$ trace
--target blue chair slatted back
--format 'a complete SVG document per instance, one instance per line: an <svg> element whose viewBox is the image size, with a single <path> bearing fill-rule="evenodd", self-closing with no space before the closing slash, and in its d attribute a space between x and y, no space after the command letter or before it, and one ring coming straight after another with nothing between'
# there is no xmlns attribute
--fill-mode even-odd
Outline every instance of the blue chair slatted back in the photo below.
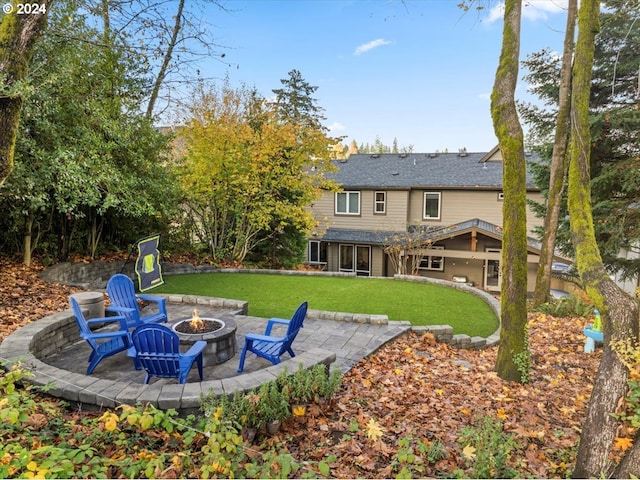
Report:
<svg viewBox="0 0 640 480"><path fill-rule="evenodd" d="M107 285L107 293L111 301L118 306L133 309L137 312L139 312L139 308L133 282L130 278L122 274L116 274L111 277ZM127 318L127 322L130 326L134 326L139 320L139 314L131 313L122 313Z"/></svg>
<svg viewBox="0 0 640 480"><path fill-rule="evenodd" d="M208 344L204 341L196 341L186 353L181 353L179 336L169 328L161 324L149 323L136 328L132 334L132 341L134 346L136 362L147 372L145 383L149 383L150 377L154 376L168 378L178 378L179 383L184 384L194 363L197 365L200 381L203 379L203 351Z"/></svg>
<svg viewBox="0 0 640 480"><path fill-rule="evenodd" d="M143 368L152 375L162 377L178 377L180 372L180 362L179 339L178 335L166 326L157 324L149 324L138 327L132 334L132 340L136 351L136 355Z"/></svg>
<svg viewBox="0 0 640 480"><path fill-rule="evenodd" d="M70 297L69 299L72 309L76 323L80 331L81 336L84 338L89 337L92 333L92 332L76 299ZM96 343L95 341L93 342L90 341L89 343Z"/></svg>
<svg viewBox="0 0 640 480"><path fill-rule="evenodd" d="M308 303L305 301L299 306L292 316L288 326L283 345L281 350L281 354L288 351L303 325L304 319L305 319L308 306Z"/></svg>
<svg viewBox="0 0 640 480"><path fill-rule="evenodd" d="M166 299L162 297L142 294L136 294L133 281L127 276L122 274L116 274L109 279L106 289L112 304L107 310L115 312L126 317L128 327L133 328L148 323L158 323L167 321ZM142 313L138 304L138 300L142 300L154 303L157 307L157 312L144 314Z"/></svg>

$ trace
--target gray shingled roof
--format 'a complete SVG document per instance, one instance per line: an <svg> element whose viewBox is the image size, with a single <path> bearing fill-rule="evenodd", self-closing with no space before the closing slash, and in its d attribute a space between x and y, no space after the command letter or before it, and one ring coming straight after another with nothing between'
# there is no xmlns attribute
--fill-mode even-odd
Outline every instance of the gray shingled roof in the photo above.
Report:
<svg viewBox="0 0 640 480"><path fill-rule="evenodd" d="M464 156L454 153L427 154L423 153L403 154L351 154L347 160L337 160L332 163L340 170L327 176L345 188L382 188L386 189L431 188L440 188L491 189L502 190L502 161L494 161L480 162L487 153L468 153ZM527 173L527 189L537 190L533 183L531 174ZM529 155L527 161L539 161L535 155Z"/></svg>
<svg viewBox="0 0 640 480"><path fill-rule="evenodd" d="M435 242L442 239L454 237L466 230L475 229L486 234L502 240L503 236L503 231L501 227L481 219L475 218L455 224L438 228L426 229L420 232L419 236L422 241L431 240ZM378 245L383 245L395 236L402 238L408 234L406 232L390 231L376 231L351 229L329 228L321 238L324 241L345 242ZM540 251L541 246L540 241L531 237L527 237L528 248L533 250Z"/></svg>

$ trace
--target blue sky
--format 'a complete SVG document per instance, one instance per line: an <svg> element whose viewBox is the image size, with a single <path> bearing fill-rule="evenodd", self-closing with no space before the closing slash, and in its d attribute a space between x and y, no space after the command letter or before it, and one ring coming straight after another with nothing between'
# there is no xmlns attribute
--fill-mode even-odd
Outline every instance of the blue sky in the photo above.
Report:
<svg viewBox="0 0 640 480"><path fill-rule="evenodd" d="M212 62L202 70L206 76L221 78L228 74L233 85L246 84L268 97L293 68L299 70L306 81L318 87L315 96L326 117L325 124L334 136L345 136L345 145L355 139L357 143L373 143L377 135L388 146L396 137L400 147L413 145L416 152L455 151L463 147L474 152L488 151L497 144L490 117L489 100L500 51L502 28L501 2L486 0L484 12L471 11L465 13L457 7L458 0L235 0L226 3L228 13L212 8L208 11L216 42L226 47L224 60L229 63ZM521 57L546 47L561 52L566 19L566 0L525 0L522 34ZM526 85L521 81L516 97L526 99Z"/></svg>

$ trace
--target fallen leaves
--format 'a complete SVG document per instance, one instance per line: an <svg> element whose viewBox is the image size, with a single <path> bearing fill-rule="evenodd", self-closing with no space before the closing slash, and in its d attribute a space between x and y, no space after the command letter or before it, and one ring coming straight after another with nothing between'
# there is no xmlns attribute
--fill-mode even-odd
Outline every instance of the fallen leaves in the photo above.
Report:
<svg viewBox="0 0 640 480"><path fill-rule="evenodd" d="M614 445L614 450L618 450L623 452L627 450L633 445L633 441L631 438L625 437L616 437Z"/></svg>
<svg viewBox="0 0 640 480"><path fill-rule="evenodd" d="M445 458L425 465L424 476L434 477L451 475L474 451L458 443L461 430L472 425L477 417L490 414L503 422L505 433L514 434L518 440L521 456L527 459L518 467L522 476L564 477L570 474L581 427L601 352L583 353L584 339L582 332L584 318L557 318L533 312L529 329L532 360L531 382L526 385L504 382L494 374L497 346L482 351L460 350L433 341L430 335L411 334L386 345L374 354L358 363L344 377L343 386L334 403L335 407L327 416L329 432L286 430L293 437L288 449L299 459L308 458L320 448L337 456L338 460L331 475L341 478L359 476L380 478L394 476L397 472L389 471L387 455L377 454L365 447L369 441L367 421L374 418L383 431L385 444L400 450L399 444L408 436L441 442L448 454ZM362 430L348 431L344 426L355 420ZM461 368L455 364L459 361L467 362L470 368ZM341 431L339 438L331 433Z"/></svg>
<svg viewBox="0 0 640 480"><path fill-rule="evenodd" d="M384 434L384 428L380 426L379 422L376 419L372 418L367 422L366 429L366 434L369 439L375 441L381 438Z"/></svg>
<svg viewBox="0 0 640 480"><path fill-rule="evenodd" d="M51 284L42 280L38 274L45 268L36 263L28 267L0 256L0 341L16 329L23 325L49 315L68 308L68 296L72 293L79 291L79 289L57 284Z"/></svg>
<svg viewBox="0 0 640 480"><path fill-rule="evenodd" d="M367 477L372 478L394 477L399 473L390 466L402 450L402 440L411 437L423 445L441 445L443 456L429 460L425 452L420 477L449 477L477 452L459 443L461 429L472 425L478 416L491 415L502 421L505 432L516 436L523 462L518 473L524 477L565 477L570 474L580 431L600 358L600 351L584 354L583 318L558 318L534 312L529 317L529 340L532 356L531 383L524 385L503 382L495 373L497 347L479 351L456 349L436 341L432 334L410 334L387 344L374 354L360 361L344 376L343 385L329 410L309 409L305 424L294 420L286 424L279 445L300 460L332 458L328 475L329 462L323 463L321 474L339 478ZM43 266L26 267L0 257L0 341L21 325L68 308L68 295L78 290L62 285L45 283L38 276ZM616 451L622 452L631 446L630 435L621 433L616 441ZM104 429L117 428L118 415L105 411ZM149 421L136 418L143 429ZM41 419L34 417L32 421L36 429Z"/></svg>

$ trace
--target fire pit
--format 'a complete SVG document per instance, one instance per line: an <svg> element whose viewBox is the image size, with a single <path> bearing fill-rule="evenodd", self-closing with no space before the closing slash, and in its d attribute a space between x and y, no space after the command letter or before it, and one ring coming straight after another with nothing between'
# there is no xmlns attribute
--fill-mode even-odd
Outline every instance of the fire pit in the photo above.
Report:
<svg viewBox="0 0 640 480"><path fill-rule="evenodd" d="M190 320L184 320L175 324L173 329L176 333L183 334L199 334L210 333L225 327L225 322L220 320L207 318L204 319L197 317Z"/></svg>
<svg viewBox="0 0 640 480"><path fill-rule="evenodd" d="M172 326L173 331L177 333L180 339L180 344L185 345L187 349L197 341L202 340L206 341L207 345L203 352L203 366L211 366L221 364L233 357L236 350L236 339L235 337L237 326L234 320L229 318L224 320L215 318L202 318L198 315L197 310L194 310L192 318L181 319Z"/></svg>

